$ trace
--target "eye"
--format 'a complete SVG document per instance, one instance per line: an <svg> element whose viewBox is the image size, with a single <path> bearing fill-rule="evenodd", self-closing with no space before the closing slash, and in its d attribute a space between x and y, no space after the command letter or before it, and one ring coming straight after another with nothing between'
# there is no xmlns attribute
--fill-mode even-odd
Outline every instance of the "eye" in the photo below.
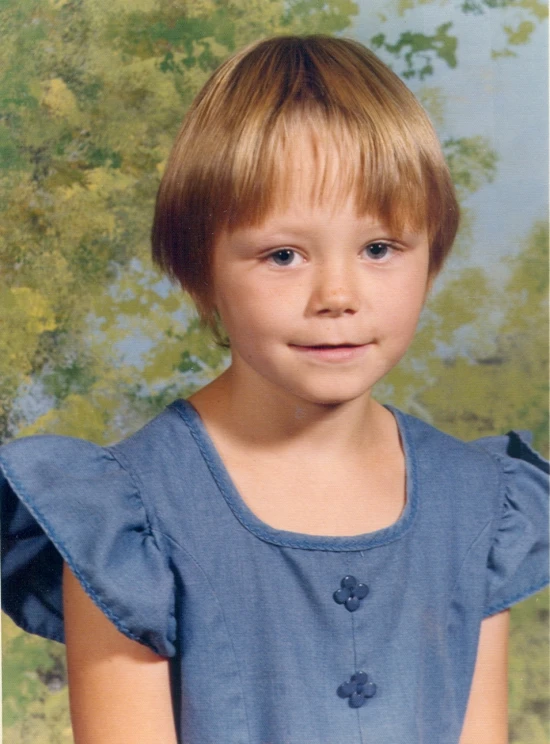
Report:
<svg viewBox="0 0 550 744"><path fill-rule="evenodd" d="M295 265L301 262L301 256L295 251L289 248L282 248L272 253L268 256L268 260L279 266L283 267Z"/></svg>
<svg viewBox="0 0 550 744"><path fill-rule="evenodd" d="M394 247L390 244L382 241L378 241L370 244L365 247L365 252L368 257L375 260L381 260L386 258L391 252Z"/></svg>

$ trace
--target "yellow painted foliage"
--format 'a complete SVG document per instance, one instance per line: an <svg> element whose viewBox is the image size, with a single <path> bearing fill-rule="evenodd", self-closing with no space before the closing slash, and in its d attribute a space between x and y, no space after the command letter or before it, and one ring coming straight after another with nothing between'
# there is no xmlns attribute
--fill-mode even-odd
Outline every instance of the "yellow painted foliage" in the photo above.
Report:
<svg viewBox="0 0 550 744"><path fill-rule="evenodd" d="M46 109L51 116L67 120L72 122L76 122L78 118L78 110L76 98L62 78L53 78L42 83L42 89L43 93L40 102L42 106Z"/></svg>
<svg viewBox="0 0 550 744"><path fill-rule="evenodd" d="M73 394L65 398L61 407L57 409L52 409L19 432L21 436L26 436L55 432L63 435L86 439L98 443L106 443L104 439L106 430L106 417L105 412L102 408L95 405L93 399Z"/></svg>
<svg viewBox="0 0 550 744"><path fill-rule="evenodd" d="M73 736L69 713L68 696L68 689L65 685L63 689L50 693L42 699L38 699L28 705L25 718L15 725L4 729L3 744L73 744Z"/></svg>
<svg viewBox="0 0 550 744"><path fill-rule="evenodd" d="M49 299L42 294L28 287L0 288L0 305L2 312L0 319L0 408L3 398L15 393L21 381L28 378L32 370L33 362L41 335L45 332L54 330L56 326L55 316Z"/></svg>

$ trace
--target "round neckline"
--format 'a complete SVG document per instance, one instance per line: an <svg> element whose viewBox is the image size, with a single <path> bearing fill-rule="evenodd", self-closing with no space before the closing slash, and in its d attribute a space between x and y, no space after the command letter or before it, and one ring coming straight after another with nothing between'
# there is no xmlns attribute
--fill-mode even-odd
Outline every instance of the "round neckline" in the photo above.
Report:
<svg viewBox="0 0 550 744"><path fill-rule="evenodd" d="M391 525L371 532L348 536L336 536L309 534L277 529L257 517L242 498L210 436L200 415L191 403L184 399L177 399L169 408L175 408L186 424L221 494L238 521L252 534L264 541L283 547L311 550L338 551L358 551L383 545L398 539L411 527L417 510L416 463L406 415L391 405L383 406L392 413L396 421L405 457L406 483L406 504L398 519Z"/></svg>

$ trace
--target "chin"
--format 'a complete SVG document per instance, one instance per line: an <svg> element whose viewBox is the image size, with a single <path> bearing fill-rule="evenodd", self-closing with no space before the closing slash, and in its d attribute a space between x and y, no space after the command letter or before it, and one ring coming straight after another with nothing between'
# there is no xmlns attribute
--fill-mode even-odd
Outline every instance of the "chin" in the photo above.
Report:
<svg viewBox="0 0 550 744"><path fill-rule="evenodd" d="M276 400L293 399L311 404L330 407L350 403L356 400L369 398L372 388L379 378L379 368L359 370L355 367L346 368L340 367L315 369L299 367L292 369L289 365L259 364L255 367L249 366L248 371L253 370L253 374L249 374L246 386L251 393L254 389L271 395Z"/></svg>
<svg viewBox="0 0 550 744"><path fill-rule="evenodd" d="M332 386L322 389L315 389L292 391L296 396L303 400L316 405L332 407L349 403L362 398L369 398L372 387L367 388L363 387L353 390L343 384L337 387Z"/></svg>

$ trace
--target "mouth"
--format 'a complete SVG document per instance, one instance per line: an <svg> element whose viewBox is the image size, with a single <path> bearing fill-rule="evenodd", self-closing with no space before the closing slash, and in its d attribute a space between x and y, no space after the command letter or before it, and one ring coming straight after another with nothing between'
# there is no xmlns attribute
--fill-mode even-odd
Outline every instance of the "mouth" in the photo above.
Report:
<svg viewBox="0 0 550 744"><path fill-rule="evenodd" d="M334 344L326 344L326 343L306 345L298 344L289 344L291 348L301 354L324 361L334 362L343 361L351 361L363 355L363 354L370 345L369 343L360 344L345 342Z"/></svg>
<svg viewBox="0 0 550 744"><path fill-rule="evenodd" d="M368 345L366 344L347 342L342 342L340 343L330 343L308 344L297 344L291 343L290 346L295 348L302 349L327 349L354 348L358 348Z"/></svg>

